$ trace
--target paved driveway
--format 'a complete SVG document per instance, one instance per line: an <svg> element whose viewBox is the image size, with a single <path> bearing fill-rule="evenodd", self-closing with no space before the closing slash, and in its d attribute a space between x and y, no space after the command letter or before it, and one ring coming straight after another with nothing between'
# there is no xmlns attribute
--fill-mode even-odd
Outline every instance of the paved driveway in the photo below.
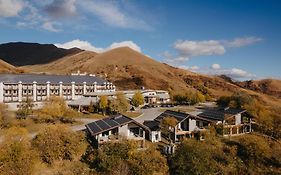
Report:
<svg viewBox="0 0 281 175"><path fill-rule="evenodd" d="M159 109L161 108L151 108L147 109L141 109L141 112L144 113L140 116L136 118L133 118L140 123L142 123L146 120L153 120L163 112L160 112Z"/></svg>
<svg viewBox="0 0 281 175"><path fill-rule="evenodd" d="M74 131L80 131L86 129L85 125L89 123L95 122L96 121L100 119L83 118L81 118L76 120L83 122L83 124L79 125L72 126L71 129Z"/></svg>

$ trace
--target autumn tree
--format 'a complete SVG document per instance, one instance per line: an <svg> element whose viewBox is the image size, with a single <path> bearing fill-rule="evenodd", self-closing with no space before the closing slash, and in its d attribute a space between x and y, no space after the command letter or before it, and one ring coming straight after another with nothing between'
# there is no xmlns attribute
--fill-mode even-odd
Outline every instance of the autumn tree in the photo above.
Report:
<svg viewBox="0 0 281 175"><path fill-rule="evenodd" d="M11 121L12 115L12 114L9 110L8 112L8 108L7 105L6 105L2 103L0 103L0 129L2 129L8 127L9 127Z"/></svg>
<svg viewBox="0 0 281 175"><path fill-rule="evenodd" d="M168 117L163 118L160 124L161 130L163 133L164 134L168 136L169 141L171 141L171 134L173 133L176 126L178 122L176 118L168 116Z"/></svg>
<svg viewBox="0 0 281 175"><path fill-rule="evenodd" d="M12 127L6 132L0 144L0 174L3 175L21 175L32 174L32 173L34 169L34 164L38 161L36 152L33 150L27 136L27 130L26 130L22 128L18 128Z"/></svg>
<svg viewBox="0 0 281 175"><path fill-rule="evenodd" d="M192 139L187 139L182 142L178 145L174 155L173 155L171 159L170 170L171 174L177 174L182 175L189 174L193 175L201 174L199 175L220 174L242 174L246 171L246 167L242 163L241 159L237 155L237 150L235 146L230 146L226 145L218 138L211 137L204 142Z"/></svg>
<svg viewBox="0 0 281 175"><path fill-rule="evenodd" d="M151 147L147 149L142 151L134 151L130 156L128 161L130 170L131 173L137 175L141 175L160 174L167 174L168 171L167 160L161 155L162 154L153 147Z"/></svg>
<svg viewBox="0 0 281 175"><path fill-rule="evenodd" d="M128 160L129 156L132 152L133 150L137 148L135 142L127 141L125 140L121 142L109 142L101 146L98 150L93 148L89 147L87 151L83 157L83 159L89 166L93 168L99 172L101 172L109 174L127 174L128 172L128 165L126 161L124 160Z"/></svg>
<svg viewBox="0 0 281 175"><path fill-rule="evenodd" d="M128 101L123 93L117 93L116 98L116 99L111 100L109 106L111 110L115 112L122 113L126 112L128 109L129 105Z"/></svg>
<svg viewBox="0 0 281 175"><path fill-rule="evenodd" d="M195 91L191 90L188 91L183 94L184 93L176 94L173 96L174 101L175 101L180 104L185 104L187 103L191 105L194 105L201 102L205 102L206 100L204 95L199 91Z"/></svg>
<svg viewBox="0 0 281 175"><path fill-rule="evenodd" d="M144 98L140 91L135 91L137 92L133 95L132 100L133 101L131 101L133 106L137 107L143 104L144 104Z"/></svg>
<svg viewBox="0 0 281 175"><path fill-rule="evenodd" d="M237 92L229 96L222 96L217 100L217 104L222 107L226 107L239 108L244 108L245 106L246 105L252 103L253 99L250 95L241 92Z"/></svg>
<svg viewBox="0 0 281 175"><path fill-rule="evenodd" d="M19 106L19 108L16 113L19 116L17 117L24 118L27 116L32 114L33 113L33 109L34 105L31 98L27 98L26 100L21 102Z"/></svg>
<svg viewBox="0 0 281 175"><path fill-rule="evenodd" d="M100 95L99 106L99 107L102 111L103 115L105 115L106 110L108 106L108 101L107 96L103 95L101 97Z"/></svg>
<svg viewBox="0 0 281 175"><path fill-rule="evenodd" d="M79 133L77 133L71 130L71 129L64 126L56 125L52 125L42 129L34 139L32 143L33 147L38 151L40 156L43 161L50 164L54 162L56 160L72 160L82 154L85 148L85 144L84 142L83 135Z"/></svg>
<svg viewBox="0 0 281 175"><path fill-rule="evenodd" d="M90 168L84 163L80 161L75 161L64 160L56 162L52 165L51 174L56 175L90 175L95 175L95 172L90 170Z"/></svg>
<svg viewBox="0 0 281 175"><path fill-rule="evenodd" d="M102 174L120 174L124 175L133 174L139 175L162 174L166 174L168 169L167 165L166 160L154 147L150 147L144 150L138 150L136 142L124 140L121 142L109 142L101 146L98 150L90 148L86 153L83 160L98 172Z"/></svg>
<svg viewBox="0 0 281 175"><path fill-rule="evenodd" d="M95 112L94 111L94 105L92 101L91 100L89 106L88 111L91 113Z"/></svg>
<svg viewBox="0 0 281 175"><path fill-rule="evenodd" d="M65 122L73 122L73 118L77 117L78 116L78 112L74 111L73 109L69 108L65 102L62 98L61 98L56 97L52 98L44 104L44 105L41 109L37 111L38 118L40 121L47 122L54 122L58 121Z"/></svg>

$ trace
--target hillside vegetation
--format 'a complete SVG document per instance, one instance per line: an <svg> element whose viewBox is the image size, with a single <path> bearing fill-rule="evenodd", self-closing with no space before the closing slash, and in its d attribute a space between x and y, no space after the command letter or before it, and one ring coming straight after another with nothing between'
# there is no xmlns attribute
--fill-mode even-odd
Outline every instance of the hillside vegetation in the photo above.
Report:
<svg viewBox="0 0 281 175"><path fill-rule="evenodd" d="M23 66L23 69L30 72L45 73L68 74L79 71L95 74L104 78L114 83L119 90L130 89L139 89L143 87L154 89L163 89L175 93L181 93L191 89L197 89L205 95L207 94L212 97L216 98L223 95L230 95L239 90L254 96L258 96L261 100L266 102L271 105L281 104L281 100L274 97L267 93L264 94L254 89L248 88L236 83L229 81L222 77L204 75L191 72L187 70L180 69L163 63L158 62L146 56L127 47L122 47L120 48L116 48L100 54L93 52L85 51L72 55L61 58L47 64L31 65Z"/></svg>
<svg viewBox="0 0 281 175"><path fill-rule="evenodd" d="M269 79L262 79L264 80L248 81L238 83L239 86L243 88L249 89L255 91L270 95L275 96L279 98L281 98L281 80Z"/></svg>
<svg viewBox="0 0 281 175"><path fill-rule="evenodd" d="M0 73L19 73L23 72L23 69L21 69L17 68L12 65L7 63L1 59L0 60Z"/></svg>

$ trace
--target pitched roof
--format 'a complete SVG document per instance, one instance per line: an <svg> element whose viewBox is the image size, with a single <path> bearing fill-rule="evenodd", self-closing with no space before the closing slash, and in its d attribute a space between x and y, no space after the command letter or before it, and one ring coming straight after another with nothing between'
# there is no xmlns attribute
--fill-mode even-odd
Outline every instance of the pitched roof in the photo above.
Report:
<svg viewBox="0 0 281 175"><path fill-rule="evenodd" d="M145 120L143 124L148 127L151 131L155 131L160 130L160 125L159 127L160 123L158 121L152 120L147 121L149 120L146 120L146 122Z"/></svg>
<svg viewBox="0 0 281 175"><path fill-rule="evenodd" d="M186 113L173 111L171 110L167 110L161 114L156 118L154 119L159 122L160 122L164 119L162 118L169 117L174 117L178 122L178 123L182 121L188 117L192 115Z"/></svg>
<svg viewBox="0 0 281 175"><path fill-rule="evenodd" d="M128 117L121 114L119 114L109 117L93 122L86 125L85 125L88 130L91 134L92 135L96 135L109 130L119 127L119 126L127 124L132 122L146 129L147 129L145 126Z"/></svg>
<svg viewBox="0 0 281 175"><path fill-rule="evenodd" d="M94 104L97 104L98 100L97 97L83 97L85 96L81 97L77 99L70 101L67 103L69 106L88 106L92 103L91 102Z"/></svg>
<svg viewBox="0 0 281 175"><path fill-rule="evenodd" d="M92 76L70 75L55 75L35 74L0 74L0 82L7 83L17 83L20 81L23 83L33 83L35 80L37 83L41 83L44 84L49 81L51 83L58 84L56 83L62 82L66 84L71 84L69 83L74 82L78 84L83 84L81 83L85 82L89 84L93 84L95 82L98 84L108 83L108 81L101 79L103 78Z"/></svg>
<svg viewBox="0 0 281 175"><path fill-rule="evenodd" d="M247 111L243 109L226 108L210 108L208 109L203 109L205 110L201 113L197 114L197 116L204 118L205 118L216 121L220 121L224 120L226 116L233 116Z"/></svg>
<svg viewBox="0 0 281 175"><path fill-rule="evenodd" d="M93 104L97 104L99 102L99 98L95 96L96 97L85 96L83 96L81 97L68 102L67 104L70 106L89 106L91 103L92 101ZM110 100L114 99L114 97L107 97L108 100Z"/></svg>

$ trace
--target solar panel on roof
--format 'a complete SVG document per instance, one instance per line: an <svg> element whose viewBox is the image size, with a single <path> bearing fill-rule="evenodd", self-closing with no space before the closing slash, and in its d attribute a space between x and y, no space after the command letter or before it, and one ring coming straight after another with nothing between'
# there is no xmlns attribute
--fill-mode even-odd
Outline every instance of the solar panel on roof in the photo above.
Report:
<svg viewBox="0 0 281 175"><path fill-rule="evenodd" d="M87 125L89 128L93 133L93 134L97 133L101 131L101 128L98 127L94 121L93 123L91 123Z"/></svg>
<svg viewBox="0 0 281 175"><path fill-rule="evenodd" d="M103 120L98 120L100 121L96 121L96 123L102 130L106 130L110 128L110 126L106 124Z"/></svg>
<svg viewBox="0 0 281 175"><path fill-rule="evenodd" d="M120 124L123 124L128 122L132 120L133 119L130 119L126 117L122 116L121 118L117 118L114 120Z"/></svg>
<svg viewBox="0 0 281 175"><path fill-rule="evenodd" d="M190 115L182 112L179 112L167 110L168 111L166 111L158 116L155 120L157 121L161 121L163 118L168 117L172 117L176 118L178 122L182 121L183 120L189 116Z"/></svg>
<svg viewBox="0 0 281 175"><path fill-rule="evenodd" d="M106 118L102 120L112 127L119 126L117 125L119 124L110 118Z"/></svg>

